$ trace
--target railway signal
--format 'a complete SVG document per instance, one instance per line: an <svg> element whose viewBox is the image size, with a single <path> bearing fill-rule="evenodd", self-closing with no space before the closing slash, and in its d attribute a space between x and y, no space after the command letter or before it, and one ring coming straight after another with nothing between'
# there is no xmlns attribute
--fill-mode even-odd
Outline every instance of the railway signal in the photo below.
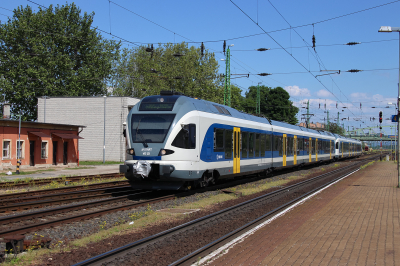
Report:
<svg viewBox="0 0 400 266"><path fill-rule="evenodd" d="M382 123L382 111L380 111L379 114L379 123Z"/></svg>

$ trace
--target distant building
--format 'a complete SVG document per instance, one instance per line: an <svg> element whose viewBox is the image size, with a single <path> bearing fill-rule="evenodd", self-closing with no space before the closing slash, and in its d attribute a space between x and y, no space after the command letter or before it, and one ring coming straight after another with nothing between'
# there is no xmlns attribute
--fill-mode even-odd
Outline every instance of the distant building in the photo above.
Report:
<svg viewBox="0 0 400 266"><path fill-rule="evenodd" d="M308 128L315 129L321 129L325 130L325 124L324 124L317 122L316 124L312 123L311 122ZM302 122L298 125L302 127L307 127L306 123L304 122Z"/></svg>
<svg viewBox="0 0 400 266"><path fill-rule="evenodd" d="M21 169L26 168L30 166L35 167L47 167L51 165L60 165L77 166L79 159L79 139L83 139L78 135L84 128L84 126L31 122L21 122L20 135L19 132L19 120L0 119L0 136L2 147L2 152L0 170L7 169L15 169L17 164L17 159L21 160Z"/></svg>
<svg viewBox="0 0 400 266"><path fill-rule="evenodd" d="M105 161L125 161L125 139L123 135L124 123L130 109L141 100L137 98L112 96L110 97L48 97L38 98L38 122L70 124L77 124L86 126L85 130L79 135L84 138L79 142L80 158L81 161L102 161L103 157L104 139L105 141Z"/></svg>

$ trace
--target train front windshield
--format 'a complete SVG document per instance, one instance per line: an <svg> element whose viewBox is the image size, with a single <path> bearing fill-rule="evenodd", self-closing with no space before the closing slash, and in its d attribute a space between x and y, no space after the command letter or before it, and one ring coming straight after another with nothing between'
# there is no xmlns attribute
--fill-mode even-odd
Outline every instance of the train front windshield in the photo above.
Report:
<svg viewBox="0 0 400 266"><path fill-rule="evenodd" d="M176 114L133 114L131 120L131 137L133 143L163 143L168 132L172 122Z"/></svg>

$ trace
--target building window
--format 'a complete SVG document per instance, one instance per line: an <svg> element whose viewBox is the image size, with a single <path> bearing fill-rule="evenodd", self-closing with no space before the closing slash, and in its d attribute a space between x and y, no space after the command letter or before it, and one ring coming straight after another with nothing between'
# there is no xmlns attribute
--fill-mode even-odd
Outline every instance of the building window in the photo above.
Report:
<svg viewBox="0 0 400 266"><path fill-rule="evenodd" d="M3 159L10 159L10 140L4 140L3 143Z"/></svg>
<svg viewBox="0 0 400 266"><path fill-rule="evenodd" d="M24 141L17 141L17 159L20 159L25 157L24 154Z"/></svg>
<svg viewBox="0 0 400 266"><path fill-rule="evenodd" d="M47 146L48 143L46 142L42 142L41 145L41 157L42 159L46 159L47 157L47 148L48 144Z"/></svg>

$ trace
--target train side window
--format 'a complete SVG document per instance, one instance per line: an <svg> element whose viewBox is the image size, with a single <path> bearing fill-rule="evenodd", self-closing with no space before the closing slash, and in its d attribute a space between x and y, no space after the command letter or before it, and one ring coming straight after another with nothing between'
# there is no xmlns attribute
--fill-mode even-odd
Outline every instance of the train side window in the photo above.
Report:
<svg viewBox="0 0 400 266"><path fill-rule="evenodd" d="M293 146L294 142L293 144L294 138L292 137L287 137L287 155L293 155L293 147L294 145Z"/></svg>
<svg viewBox="0 0 400 266"><path fill-rule="evenodd" d="M315 147L316 147L315 143L315 139L312 139L311 144L311 149L313 156L315 153Z"/></svg>
<svg viewBox="0 0 400 266"><path fill-rule="evenodd" d="M271 150L272 146L271 141L272 141L272 137L271 136L273 135L267 134L266 137L266 151L271 151L272 149Z"/></svg>
<svg viewBox="0 0 400 266"><path fill-rule="evenodd" d="M261 137L261 157L265 157L266 140L266 135L264 134L262 134Z"/></svg>
<svg viewBox="0 0 400 266"><path fill-rule="evenodd" d="M240 157L244 158L247 158L248 156L248 132L244 132L240 133L242 134L242 156Z"/></svg>
<svg viewBox="0 0 400 266"><path fill-rule="evenodd" d="M233 131L231 130L225 130L225 158L227 159L231 159L232 157L232 143Z"/></svg>
<svg viewBox="0 0 400 266"><path fill-rule="evenodd" d="M282 136L278 136L274 135L273 138L274 147L274 151L278 151L279 156L282 156L283 154L282 146L283 142L283 138Z"/></svg>
<svg viewBox="0 0 400 266"><path fill-rule="evenodd" d="M172 146L185 149L195 149L196 145L196 139L195 141L196 133L196 125L194 124L190 124L188 125L184 125L175 138L171 144Z"/></svg>
<svg viewBox="0 0 400 266"><path fill-rule="evenodd" d="M306 151L307 156L309 153L309 140L306 136L306 138L304 138L304 147L303 145L304 151Z"/></svg>
<svg viewBox="0 0 400 266"><path fill-rule="evenodd" d="M223 152L224 150L224 129L215 129L214 134L214 151L217 152Z"/></svg>
<svg viewBox="0 0 400 266"><path fill-rule="evenodd" d="M260 157L260 144L261 146L260 138L260 134L255 134L255 157Z"/></svg>
<svg viewBox="0 0 400 266"><path fill-rule="evenodd" d="M255 133L249 133L249 158L253 158L254 156L254 149L255 137Z"/></svg>

